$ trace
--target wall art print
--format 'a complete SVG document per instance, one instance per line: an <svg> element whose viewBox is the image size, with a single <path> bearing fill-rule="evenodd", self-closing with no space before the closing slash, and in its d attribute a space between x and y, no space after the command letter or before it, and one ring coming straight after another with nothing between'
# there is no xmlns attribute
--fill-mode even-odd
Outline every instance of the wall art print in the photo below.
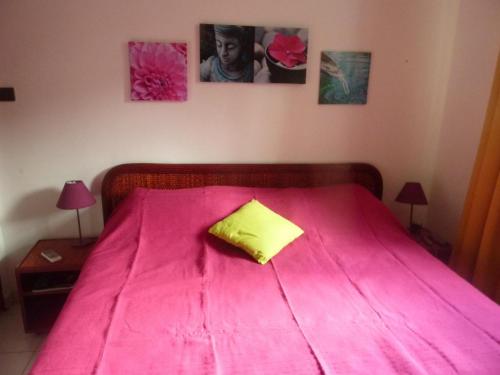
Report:
<svg viewBox="0 0 500 375"><path fill-rule="evenodd" d="M128 42L129 52L131 91L131 100L136 101L187 101L187 43L141 42Z"/></svg>
<svg viewBox="0 0 500 375"><path fill-rule="evenodd" d="M349 52L321 51L320 75L319 104L367 104L367 99L368 85L371 61L371 52Z"/></svg>
<svg viewBox="0 0 500 375"><path fill-rule="evenodd" d="M298 28L262 27L218 24L200 24L200 82L238 82L261 83L289 83L304 84L306 80L307 50L308 42L308 28Z"/></svg>

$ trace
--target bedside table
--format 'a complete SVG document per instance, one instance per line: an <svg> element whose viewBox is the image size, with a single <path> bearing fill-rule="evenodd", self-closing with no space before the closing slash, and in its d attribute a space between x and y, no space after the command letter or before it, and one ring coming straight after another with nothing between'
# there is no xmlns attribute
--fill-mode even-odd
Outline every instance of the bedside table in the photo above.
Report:
<svg viewBox="0 0 500 375"><path fill-rule="evenodd" d="M81 269L94 244L77 247L72 247L77 239L48 239L38 241L16 268L16 276L18 292L25 332L42 333L47 333L55 321L78 277ZM54 250L62 256L62 260L52 263L41 256L41 252L50 249Z"/></svg>
<svg viewBox="0 0 500 375"><path fill-rule="evenodd" d="M438 239L427 229L419 226L415 226L410 232L410 236L430 253L437 258L446 264L448 264L452 251L452 247L450 243Z"/></svg>
<svg viewBox="0 0 500 375"><path fill-rule="evenodd" d="M6 305L4 299L2 286L1 275L0 276L0 310L6 310Z"/></svg>

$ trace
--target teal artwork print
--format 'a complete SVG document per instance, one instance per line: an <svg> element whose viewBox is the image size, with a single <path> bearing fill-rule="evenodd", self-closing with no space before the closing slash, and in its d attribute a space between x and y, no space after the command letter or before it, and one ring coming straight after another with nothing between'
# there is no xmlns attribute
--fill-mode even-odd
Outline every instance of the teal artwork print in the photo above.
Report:
<svg viewBox="0 0 500 375"><path fill-rule="evenodd" d="M366 104L371 60L371 52L349 52L323 51L321 54L319 104Z"/></svg>

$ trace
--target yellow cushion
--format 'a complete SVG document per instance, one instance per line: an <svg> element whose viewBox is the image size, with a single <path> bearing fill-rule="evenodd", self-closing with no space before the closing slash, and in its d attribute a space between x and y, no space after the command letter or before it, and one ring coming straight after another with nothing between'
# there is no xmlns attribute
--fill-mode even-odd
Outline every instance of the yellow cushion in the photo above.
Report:
<svg viewBox="0 0 500 375"><path fill-rule="evenodd" d="M261 264L265 264L286 246L291 242L304 233L302 229L293 223L274 212L256 200L254 198L235 212L212 226L209 230L210 233L224 240L229 243L242 249L249 254Z"/></svg>

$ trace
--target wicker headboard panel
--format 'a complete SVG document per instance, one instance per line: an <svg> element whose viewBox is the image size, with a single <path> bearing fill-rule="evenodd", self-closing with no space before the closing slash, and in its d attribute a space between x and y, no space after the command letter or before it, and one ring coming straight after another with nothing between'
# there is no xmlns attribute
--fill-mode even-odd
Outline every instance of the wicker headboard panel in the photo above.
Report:
<svg viewBox="0 0 500 375"><path fill-rule="evenodd" d="M377 198L382 199L383 184L381 175L375 167L369 164L361 163L346 163L342 164L124 164L116 166L109 170L104 177L102 185L102 200L104 221L106 221L116 206L136 187L167 189L173 189L217 185L263 187L302 187L323 186L335 184L352 182L360 184L368 188Z"/></svg>

